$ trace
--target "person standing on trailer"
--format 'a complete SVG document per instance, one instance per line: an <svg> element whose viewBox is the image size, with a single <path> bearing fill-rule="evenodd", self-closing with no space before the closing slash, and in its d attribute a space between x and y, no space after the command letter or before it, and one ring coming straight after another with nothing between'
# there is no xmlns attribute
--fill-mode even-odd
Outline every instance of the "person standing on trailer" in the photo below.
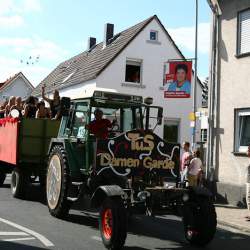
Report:
<svg viewBox="0 0 250 250"><path fill-rule="evenodd" d="M42 86L42 98L49 103L50 106L51 116L52 119L59 120L61 117L61 99L58 90L54 90L53 99L51 99L45 96L45 86L46 85Z"/></svg>

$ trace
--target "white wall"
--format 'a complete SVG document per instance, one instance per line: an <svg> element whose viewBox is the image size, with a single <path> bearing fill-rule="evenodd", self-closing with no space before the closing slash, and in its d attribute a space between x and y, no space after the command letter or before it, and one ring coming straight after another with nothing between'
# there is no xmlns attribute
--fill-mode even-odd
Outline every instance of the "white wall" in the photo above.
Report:
<svg viewBox="0 0 250 250"><path fill-rule="evenodd" d="M100 87L100 86L114 89L121 93L127 93L133 95L141 95L145 97L150 96L154 98L154 104L162 106L164 109L164 116L168 119L176 119L180 120L180 142L185 141L183 140L191 141L191 134L190 123L188 119L188 115L192 110L192 98L186 99L163 99L163 90L160 90L163 83L163 76L164 62L168 61L168 59L177 59L181 58L179 54L161 28L157 21L153 20L130 44L97 78L97 86ZM144 88L121 86L125 81L125 72L126 58L143 59L142 80ZM158 35L160 44L154 44L146 42L149 38L149 34L150 30L155 30L160 31ZM197 94L197 107L201 107L202 91L200 86L198 83ZM163 134L163 125L156 131L161 137ZM197 135L197 140L200 140L199 133Z"/></svg>
<svg viewBox="0 0 250 250"><path fill-rule="evenodd" d="M24 98L28 97L31 93L32 90L30 86L24 81L22 77L19 77L15 80L8 86L0 92L0 103L5 100L4 97L5 96L9 97L12 96L19 96L23 98Z"/></svg>
<svg viewBox="0 0 250 250"><path fill-rule="evenodd" d="M82 98L88 96L92 93L95 88L96 90L96 84L95 80L91 80L80 84L71 86L63 89L59 89L60 96L63 97L70 97L71 99Z"/></svg>

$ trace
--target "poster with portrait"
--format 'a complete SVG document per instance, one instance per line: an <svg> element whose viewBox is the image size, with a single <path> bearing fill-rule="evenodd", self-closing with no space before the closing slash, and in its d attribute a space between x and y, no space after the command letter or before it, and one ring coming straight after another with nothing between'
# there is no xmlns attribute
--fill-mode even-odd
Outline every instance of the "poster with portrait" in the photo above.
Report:
<svg viewBox="0 0 250 250"><path fill-rule="evenodd" d="M165 64L164 83L164 98L190 98L191 94L192 69L192 61L172 61Z"/></svg>

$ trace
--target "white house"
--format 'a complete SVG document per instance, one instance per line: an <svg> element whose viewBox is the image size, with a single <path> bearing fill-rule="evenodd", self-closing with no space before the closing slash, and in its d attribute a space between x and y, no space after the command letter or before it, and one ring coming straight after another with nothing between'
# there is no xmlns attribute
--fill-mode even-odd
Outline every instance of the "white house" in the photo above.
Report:
<svg viewBox="0 0 250 250"><path fill-rule="evenodd" d="M19 96L23 98L24 99L28 97L34 89L33 85L30 82L24 75L22 72L20 72L11 77L4 82L0 83L0 104L11 96Z"/></svg>
<svg viewBox="0 0 250 250"><path fill-rule="evenodd" d="M83 97L91 90L98 88L103 88L114 89L121 93L134 94L146 97L150 96L154 98L154 104L159 105L164 107L164 125L157 130L158 134L165 137L169 141L175 141L180 142L185 140L191 141L191 134L190 123L188 116L192 109L192 98L182 99L165 99L163 89L164 67L165 63L170 59L184 59L184 57L156 15L145 20L115 35L113 34L114 25L110 24L105 24L104 41L96 45L96 38L89 38L88 50L62 63L45 78L34 91L33 94L37 96L41 95L41 86L45 83L47 92L51 94L54 89L58 89L61 96L68 96L72 98ZM197 95L197 106L201 108L202 98L202 90L200 82L198 80ZM132 73L136 73L136 78L132 79ZM196 139L199 140L199 128Z"/></svg>

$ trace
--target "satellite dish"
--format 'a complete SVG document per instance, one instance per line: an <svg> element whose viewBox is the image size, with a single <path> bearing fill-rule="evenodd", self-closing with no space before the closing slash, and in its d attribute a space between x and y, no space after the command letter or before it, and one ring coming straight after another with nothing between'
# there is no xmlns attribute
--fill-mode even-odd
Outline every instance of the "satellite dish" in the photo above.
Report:
<svg viewBox="0 0 250 250"><path fill-rule="evenodd" d="M12 118L19 118L20 114L18 110L16 109L12 109L14 110L11 110L10 114Z"/></svg>

